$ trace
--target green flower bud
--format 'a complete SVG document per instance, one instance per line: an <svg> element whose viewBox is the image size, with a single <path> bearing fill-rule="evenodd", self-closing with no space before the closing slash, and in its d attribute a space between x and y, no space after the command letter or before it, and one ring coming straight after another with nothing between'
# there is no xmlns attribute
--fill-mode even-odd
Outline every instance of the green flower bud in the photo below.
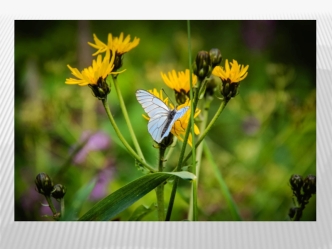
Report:
<svg viewBox="0 0 332 249"><path fill-rule="evenodd" d="M112 71L115 72L122 67L123 63L123 54L116 53L114 61L114 67ZM111 76L116 77L119 75L117 74ZM111 59L112 57L112 50L111 52Z"/></svg>
<svg viewBox="0 0 332 249"><path fill-rule="evenodd" d="M222 60L222 56L220 50L216 48L212 48L209 52L210 59L211 61L212 69L216 66L220 64Z"/></svg>
<svg viewBox="0 0 332 249"><path fill-rule="evenodd" d="M219 84L222 84L220 78L213 75L211 75L211 76L207 81L206 93L205 94L209 96L213 96L215 92L216 91Z"/></svg>
<svg viewBox="0 0 332 249"><path fill-rule="evenodd" d="M293 174L290 179L289 182L290 180L291 187L293 191L299 192L301 189L303 185L303 180L301 176L296 174Z"/></svg>
<svg viewBox="0 0 332 249"><path fill-rule="evenodd" d="M58 200L63 198L66 192L66 188L61 184L56 184L53 189L51 193L52 197L53 197Z"/></svg>
<svg viewBox="0 0 332 249"><path fill-rule="evenodd" d="M183 90L181 89L180 93L179 91L178 93L175 89L174 91L175 93L175 97L176 101L179 105L184 104L189 96L189 92L187 93Z"/></svg>
<svg viewBox="0 0 332 249"><path fill-rule="evenodd" d="M239 91L239 83L232 83L227 79L226 81L222 81L222 84L220 84L220 91L221 95L225 97L228 101L229 100L237 95L238 95Z"/></svg>
<svg viewBox="0 0 332 249"><path fill-rule="evenodd" d="M303 190L304 194L311 196L312 194L316 194L316 177L313 175L309 175L304 179L303 184Z"/></svg>
<svg viewBox="0 0 332 249"><path fill-rule="evenodd" d="M53 189L53 183L50 177L45 173L39 173L36 177L35 182L37 189L40 194L46 195L50 195Z"/></svg>
<svg viewBox="0 0 332 249"><path fill-rule="evenodd" d="M91 89L95 97L99 99L99 100L106 99L108 94L110 93L110 88L106 81L106 79L103 79L101 76L98 80L96 85L92 84L87 85L91 88Z"/></svg>
<svg viewBox="0 0 332 249"><path fill-rule="evenodd" d="M209 77L212 71L212 67L209 53L206 51L199 51L194 62L193 69L194 74L201 80L205 78L205 77Z"/></svg>

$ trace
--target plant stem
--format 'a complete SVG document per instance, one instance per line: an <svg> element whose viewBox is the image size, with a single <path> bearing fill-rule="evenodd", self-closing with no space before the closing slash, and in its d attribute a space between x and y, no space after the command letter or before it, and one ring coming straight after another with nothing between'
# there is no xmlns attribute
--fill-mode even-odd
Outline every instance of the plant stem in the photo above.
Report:
<svg viewBox="0 0 332 249"><path fill-rule="evenodd" d="M191 128L192 123L192 119L190 119L187 127L183 141L182 149L181 150L178 163L175 171L180 171L182 165L184 161L183 159L186 147L186 146ZM169 221L170 219L171 214L173 206L176 193L176 191L179 179L177 177L174 181L171 194L169 203L166 216L166 221ZM192 102L192 109L196 110L197 105L198 101L198 93L202 82L199 79L198 81L198 87L194 93L193 101Z"/></svg>
<svg viewBox="0 0 332 249"><path fill-rule="evenodd" d="M182 164L185 151L187 142L188 140L191 124L191 118L188 123L188 124L183 141L182 149L181 150L178 163L176 169L176 171L180 171ZM176 193L176 191L179 179L177 178L175 178L173 185L169 203L166 216L166 221L169 221L170 219L171 214L173 206ZM196 90L195 92L195 96L198 96L198 92Z"/></svg>
<svg viewBox="0 0 332 249"><path fill-rule="evenodd" d="M54 206L51 198L50 195L44 195L46 199L51 210L52 211L54 220L58 220L60 219L60 215L57 211Z"/></svg>
<svg viewBox="0 0 332 249"><path fill-rule="evenodd" d="M192 103L191 107L191 116L190 114L191 123L192 145L192 149L193 158L192 165L192 171L195 176L197 171L196 168L195 154L196 152L195 145L194 120L194 116L198 99L197 97L196 102ZM198 214L197 213L197 181L195 180L193 181L192 182L192 193L191 204L189 207L189 213L192 213L191 218L191 220L197 221ZM189 63L190 77L190 98L193 99L193 93L192 74L192 67L191 60L192 62L191 53L191 37L190 22L189 20L187 21L188 39ZM196 95L198 96L198 90ZM181 165L183 162L182 160ZM195 108L194 106L195 103Z"/></svg>
<svg viewBox="0 0 332 249"><path fill-rule="evenodd" d="M193 204L197 202L197 189L199 178L200 168L201 164L201 160L203 152L203 144L201 143L197 148L197 150L196 159L193 152L193 160L195 160L196 164L196 169L195 173L196 177L195 182L193 182L192 189L192 193L190 201L190 207L188 215L188 219L190 220L194 219L194 214L195 214L194 210L195 206L197 207L198 206ZM203 112L202 110L203 115L203 119L200 125L200 130L205 130L208 118L208 113L212 99L213 98L207 98L209 99L204 98L203 107Z"/></svg>
<svg viewBox="0 0 332 249"><path fill-rule="evenodd" d="M61 213L62 218L63 217L65 213L65 209L64 198L61 198L60 203L61 207L60 205L61 210L60 208L61 212L60 210Z"/></svg>
<svg viewBox="0 0 332 249"><path fill-rule="evenodd" d="M57 212L54 206L50 196L49 195L45 195L45 197L51 210L54 216L56 214Z"/></svg>
<svg viewBox="0 0 332 249"><path fill-rule="evenodd" d="M176 147L177 139L177 138L175 135L173 138L173 142L171 146L169 146L169 148L166 154L165 158L165 162L167 162L171 156L173 152L175 147Z"/></svg>
<svg viewBox="0 0 332 249"><path fill-rule="evenodd" d="M165 211L164 204L164 183L163 181L156 189L157 200L158 206L158 220L160 221L164 221L165 217L165 214L164 209ZM161 172L163 171L163 168L164 156L166 148L162 146L160 146L159 149L159 156L158 171Z"/></svg>
<svg viewBox="0 0 332 249"><path fill-rule="evenodd" d="M156 172L157 171L150 166L140 157L136 154L136 153L130 146L125 139L121 133L114 120L108 105L107 103L107 99L103 99L102 102L106 112L113 127L117 135L123 144L131 155L152 173Z"/></svg>
<svg viewBox="0 0 332 249"><path fill-rule="evenodd" d="M128 114L123 98L119 87L117 83L117 79L116 77L112 77L115 89L117 93L120 105L121 108L126 122L135 147L138 154L142 159L144 162L145 160L139 144L137 140L136 136L130 121Z"/></svg>
<svg viewBox="0 0 332 249"><path fill-rule="evenodd" d="M221 103L218 110L217 111L212 119L209 124L199 138L195 145L196 149L199 145L204 139L207 134L218 118L224 109L227 104L229 100L225 100L225 98ZM192 154L190 151L183 161L184 162L185 162L189 159Z"/></svg>
<svg viewBox="0 0 332 249"><path fill-rule="evenodd" d="M220 186L222 192L225 198L227 204L231 212L233 219L237 221L241 221L242 220L240 215L239 214L238 209L236 205L233 200L228 188L215 162L214 162L212 154L207 145L205 141L203 142L204 152L204 153L207 158L208 159L213 170L215 176Z"/></svg>

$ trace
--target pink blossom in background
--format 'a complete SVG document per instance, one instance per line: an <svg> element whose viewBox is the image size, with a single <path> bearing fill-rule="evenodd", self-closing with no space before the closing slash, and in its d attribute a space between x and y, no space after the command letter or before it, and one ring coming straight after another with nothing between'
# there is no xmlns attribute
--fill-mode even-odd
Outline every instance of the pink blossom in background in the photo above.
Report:
<svg viewBox="0 0 332 249"><path fill-rule="evenodd" d="M80 139L80 143L88 139L86 143L80 151L75 155L74 159L74 163L76 164L80 164L84 162L85 161L88 154L93 151L98 151L107 149L110 147L111 143L110 139L108 134L105 133L100 131L95 133L93 133L89 131L84 131Z"/></svg>
<svg viewBox="0 0 332 249"><path fill-rule="evenodd" d="M114 169L113 162L110 160L108 160L108 161L105 168L99 172L96 184L90 195L90 200L98 200L102 198L106 197L107 193L107 189L110 182L113 177L114 173Z"/></svg>

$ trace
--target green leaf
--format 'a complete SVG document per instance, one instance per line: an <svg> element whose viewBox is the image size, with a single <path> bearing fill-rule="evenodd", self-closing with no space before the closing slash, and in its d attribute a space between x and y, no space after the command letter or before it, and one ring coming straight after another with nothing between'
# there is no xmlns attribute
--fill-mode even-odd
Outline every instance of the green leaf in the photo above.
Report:
<svg viewBox="0 0 332 249"><path fill-rule="evenodd" d="M65 203L69 204L68 208L66 205L64 215L62 215L61 220L64 221L72 221L77 219L78 217L77 216L82 207L84 202L86 201L94 187L96 183L96 179L95 179L90 182L79 189L72 200L66 200L66 198L64 198Z"/></svg>
<svg viewBox="0 0 332 249"><path fill-rule="evenodd" d="M143 176L138 179L133 181L121 188L116 191L97 203L86 213L78 220L83 221L107 221L112 219L121 212L130 206L145 195L165 181L170 177L174 175L183 179L188 180L192 180L196 178L196 176L189 172L181 171L183 172L171 172L155 173Z"/></svg>
<svg viewBox="0 0 332 249"><path fill-rule="evenodd" d="M131 216L128 221L139 221L147 215L149 214L157 209L157 206L154 204L153 204L149 207L147 207L143 205L141 205L135 210Z"/></svg>
<svg viewBox="0 0 332 249"><path fill-rule="evenodd" d="M179 172L163 172L163 174L168 174L176 176L182 178L182 179L191 181L197 178L196 177L194 174L187 171L181 171Z"/></svg>

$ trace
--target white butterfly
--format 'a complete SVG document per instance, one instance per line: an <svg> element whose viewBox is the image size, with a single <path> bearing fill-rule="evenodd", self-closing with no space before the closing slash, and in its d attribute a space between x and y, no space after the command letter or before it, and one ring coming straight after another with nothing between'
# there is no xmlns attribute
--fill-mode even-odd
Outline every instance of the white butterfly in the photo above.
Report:
<svg viewBox="0 0 332 249"><path fill-rule="evenodd" d="M141 105L150 118L148 125L148 130L154 140L159 144L164 138L168 136L172 127L174 123L186 113L189 108L189 106L184 107L179 110L174 109L172 110L161 100L155 96L148 92L144 90L136 90L136 96L138 101Z"/></svg>

